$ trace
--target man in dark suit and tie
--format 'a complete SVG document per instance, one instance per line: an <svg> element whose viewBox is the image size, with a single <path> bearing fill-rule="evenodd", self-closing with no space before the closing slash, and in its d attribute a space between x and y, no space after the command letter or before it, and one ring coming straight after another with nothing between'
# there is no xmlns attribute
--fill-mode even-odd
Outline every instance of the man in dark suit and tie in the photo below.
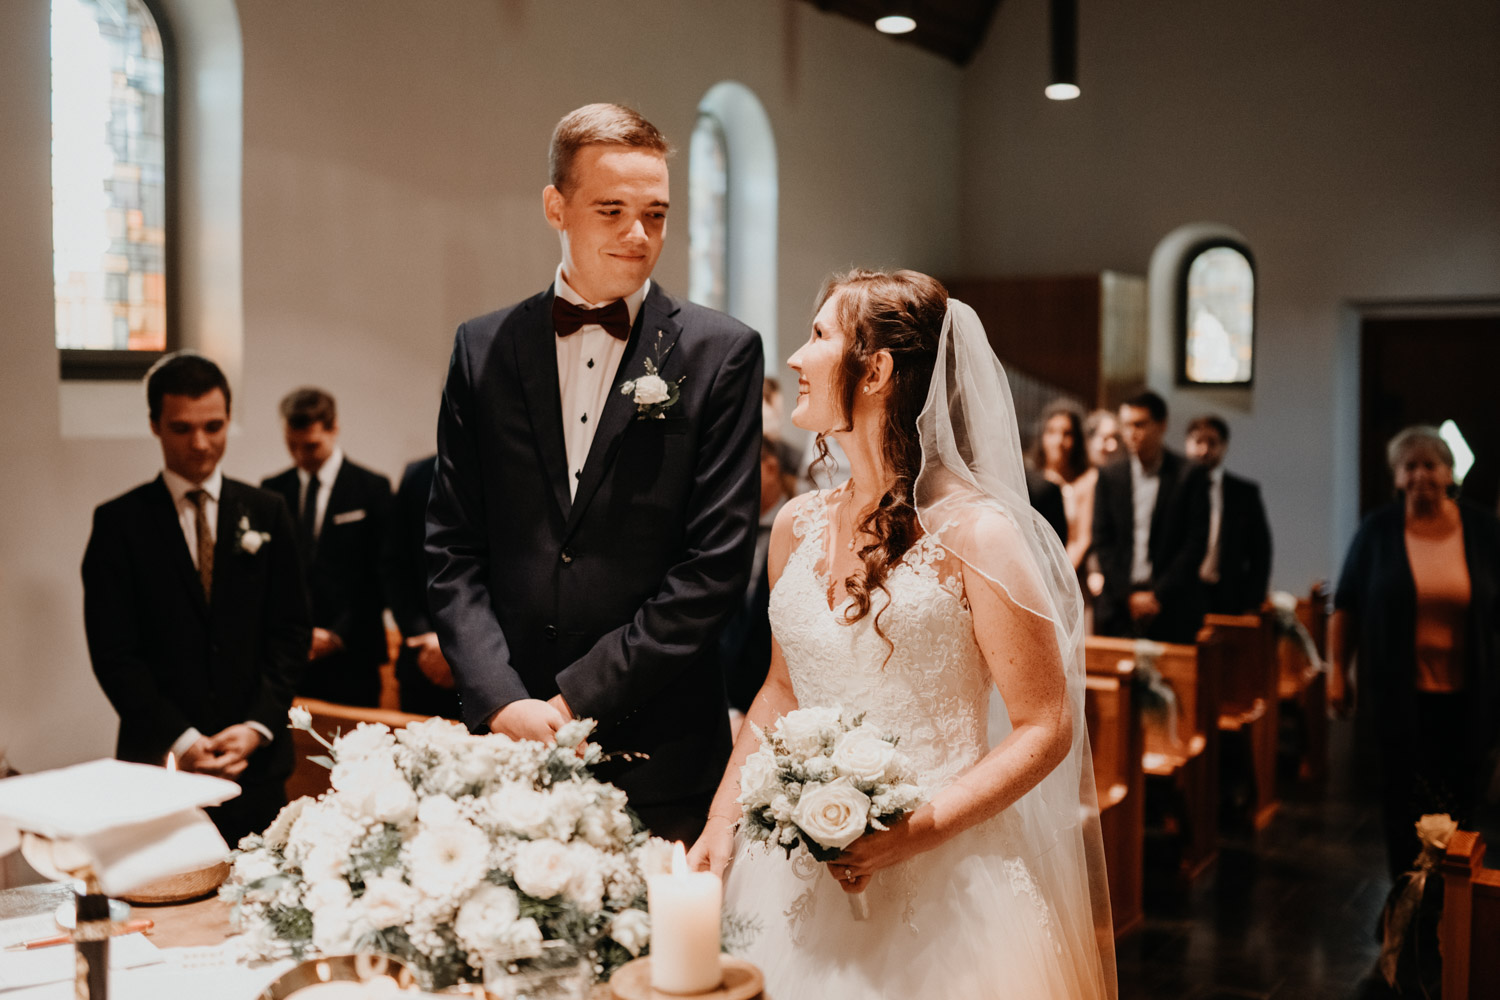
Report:
<svg viewBox="0 0 1500 1000"><path fill-rule="evenodd" d="M757 333L725 315L672 297L650 278L663 242L669 200L666 140L644 117L619 105L589 105L565 116L554 131L543 208L548 223L560 234L562 259L551 286L526 301L462 324L457 332L438 425L439 455L428 514L429 610L457 680L464 720L473 730L547 741L573 716L599 720L596 738L607 750L633 755L607 763L599 773L626 791L641 818L659 834L690 840L700 831L730 750L723 681L716 656L717 633L744 597L755 540L763 362Z"/></svg>
<svg viewBox="0 0 1500 1000"><path fill-rule="evenodd" d="M1157 393L1146 391L1126 401L1120 408L1120 429L1127 456L1100 470L1095 500L1093 541L1105 583L1096 603L1096 630L1101 635L1132 636L1179 643L1193 643L1204 612L1199 571L1208 545L1207 470L1164 447L1168 407Z"/></svg>
<svg viewBox="0 0 1500 1000"><path fill-rule="evenodd" d="M1223 466L1229 440L1229 425L1217 414L1198 417L1188 425L1185 446L1186 457L1206 468L1209 479L1209 532L1205 557L1199 572L1206 590L1206 608L1209 613L1238 615L1258 612L1268 593L1272 556L1272 539L1258 483L1229 473Z"/></svg>
<svg viewBox="0 0 1500 1000"><path fill-rule="evenodd" d="M403 639L395 667L402 712L460 719L459 703L452 671L444 656L427 607L427 571L425 554L426 514L434 473L436 454L406 465L391 511L382 563L387 601Z"/></svg>
<svg viewBox="0 0 1500 1000"><path fill-rule="evenodd" d="M339 427L334 397L317 388L300 388L285 396L280 405L286 445L296 465L262 482L262 487L280 494L297 519L296 539L310 597L314 628L308 666L298 694L343 704L376 707L380 698L380 666L389 658L383 617L385 602L380 576L380 557L391 493L389 479L347 460L338 444Z"/></svg>
<svg viewBox="0 0 1500 1000"><path fill-rule="evenodd" d="M180 352L158 362L146 379L150 424L161 445L165 469L156 479L98 507L83 563L85 629L94 673L120 717L116 756L124 760L162 765L170 751L181 769L225 777L240 783L242 795L208 811L229 844L268 825L286 800L283 785L294 764L287 715L311 637L289 513L278 496L223 476L220 468L230 417L230 389L219 367L204 357Z"/></svg>

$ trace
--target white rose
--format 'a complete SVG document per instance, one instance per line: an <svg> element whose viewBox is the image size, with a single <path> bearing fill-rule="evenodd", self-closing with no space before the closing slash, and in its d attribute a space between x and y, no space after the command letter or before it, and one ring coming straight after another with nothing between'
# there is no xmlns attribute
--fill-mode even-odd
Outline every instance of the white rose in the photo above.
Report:
<svg viewBox="0 0 1500 1000"><path fill-rule="evenodd" d="M1459 825L1447 814L1425 814L1415 824L1417 834L1424 847L1437 851L1444 851L1453 833L1457 831Z"/></svg>
<svg viewBox="0 0 1500 1000"><path fill-rule="evenodd" d="M860 837L865 832L871 800L844 778L826 785L809 786L805 789L792 817L800 829L819 844L828 848L843 849Z"/></svg>
<svg viewBox="0 0 1500 1000"><path fill-rule="evenodd" d="M653 405L664 402L668 399L670 394L668 385L660 376L652 374L648 374L634 380L634 402L638 405Z"/></svg>
<svg viewBox="0 0 1500 1000"><path fill-rule="evenodd" d="M433 826L447 826L464 821L461 812L456 802L450 798L442 796L432 796L421 800L418 811L418 818L422 824Z"/></svg>
<svg viewBox="0 0 1500 1000"><path fill-rule="evenodd" d="M515 861L514 876L517 885L522 891L536 899L549 899L561 892L575 874L566 848L561 844L548 840L526 842L518 848Z"/></svg>
<svg viewBox="0 0 1500 1000"><path fill-rule="evenodd" d="M872 730L862 727L844 735L836 742L832 755L832 763L842 775L848 776L857 782L880 782L888 779L888 770L895 757L895 747Z"/></svg>
<svg viewBox="0 0 1500 1000"><path fill-rule="evenodd" d="M312 722L311 714L305 707L295 706L290 708L288 714L290 727L298 729L310 731Z"/></svg>
<svg viewBox="0 0 1500 1000"><path fill-rule="evenodd" d="M649 940L650 923L648 914L643 910L632 908L623 911L616 915L609 925L608 936L625 948L633 957L637 957Z"/></svg>
<svg viewBox="0 0 1500 1000"><path fill-rule="evenodd" d="M782 718L778 723L777 730L794 756L805 758L811 756L819 751L825 738L836 734L840 716L838 708L828 707L812 707L793 711Z"/></svg>
<svg viewBox="0 0 1500 1000"><path fill-rule="evenodd" d="M347 908L352 900L352 892L348 883L341 878L330 878L317 880L310 887L304 897L304 904L315 916L325 910Z"/></svg>
<svg viewBox="0 0 1500 1000"><path fill-rule="evenodd" d="M344 734L334 741L334 757L341 762L362 760L376 755L386 755L395 744L394 738L389 728L383 724L359 723L355 729Z"/></svg>
<svg viewBox="0 0 1500 1000"><path fill-rule="evenodd" d="M485 809L491 821L500 828L524 837L537 838L547 836L551 825L547 797L527 785L519 783L508 783L490 795L486 802Z"/></svg>
<svg viewBox="0 0 1500 1000"><path fill-rule="evenodd" d="M282 807L274 821L265 831L264 838L267 847L277 850L285 849L293 825L306 807L314 800L308 796L302 796ZM293 713L300 711L307 715L304 709L292 709Z"/></svg>
<svg viewBox="0 0 1500 1000"><path fill-rule="evenodd" d="M398 773L395 780L384 785L374 794L372 805L373 817L380 822L401 826L411 822L417 815L419 801L415 792L402 776Z"/></svg>
<svg viewBox="0 0 1500 1000"><path fill-rule="evenodd" d="M780 788L779 772L773 755L769 749L763 748L752 753L746 760L740 775L740 804L754 807L766 805Z"/></svg>
<svg viewBox="0 0 1500 1000"><path fill-rule="evenodd" d="M362 919L360 914L353 906L330 906L313 913L313 944L323 955L335 955L354 951L360 938L371 929Z"/></svg>
<svg viewBox="0 0 1500 1000"><path fill-rule="evenodd" d="M262 546L266 538L260 531L249 530L244 532L241 538L241 548L248 554L253 555L257 553Z"/></svg>
<svg viewBox="0 0 1500 1000"><path fill-rule="evenodd" d="M605 888L602 870L603 859L598 851L586 844L575 842L570 848L570 862L573 872L564 889L565 896L583 911L590 914L597 912L602 905Z"/></svg>
<svg viewBox="0 0 1500 1000"><path fill-rule="evenodd" d="M358 901L365 921L374 929L402 926L409 922L418 896L417 890L398 879L385 876L379 876L366 881L365 891Z"/></svg>
<svg viewBox="0 0 1500 1000"><path fill-rule="evenodd" d="M460 941L469 949L487 957L499 957L508 954L509 935L519 916L519 900L513 890L490 884L480 886L460 907L452 928Z"/></svg>
<svg viewBox="0 0 1500 1000"><path fill-rule="evenodd" d="M506 953L495 956L502 961L515 961L540 955L542 950L543 935L534 918L524 918L514 922L504 936Z"/></svg>

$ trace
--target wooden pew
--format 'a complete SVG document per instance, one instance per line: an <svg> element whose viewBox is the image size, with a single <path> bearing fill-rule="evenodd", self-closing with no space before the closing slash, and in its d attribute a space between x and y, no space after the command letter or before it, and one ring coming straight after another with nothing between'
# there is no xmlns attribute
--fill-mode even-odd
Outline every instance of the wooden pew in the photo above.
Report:
<svg viewBox="0 0 1500 1000"><path fill-rule="evenodd" d="M1283 715L1296 726L1296 737L1292 743L1298 780L1313 781L1321 779L1327 768L1328 732L1326 673L1308 657L1301 644L1288 637L1280 637L1277 646L1279 669L1278 695ZM1313 584L1307 597L1297 600L1296 616L1309 633L1320 658L1326 659L1328 587L1324 581Z"/></svg>
<svg viewBox="0 0 1500 1000"><path fill-rule="evenodd" d="M1089 674L1108 674L1121 659L1130 659L1139 670L1148 664L1140 652L1157 650L1150 663L1176 695L1176 714L1171 722L1156 711L1138 709L1143 727L1143 769L1148 780L1164 787L1171 800L1169 829L1179 836L1178 868L1180 876L1189 882L1207 869L1217 856L1217 837L1219 732L1218 728L1219 680L1222 670L1223 637L1205 629L1197 646L1149 643L1138 646L1136 640L1091 636L1085 641Z"/></svg>
<svg viewBox="0 0 1500 1000"><path fill-rule="evenodd" d="M1482 867L1487 847L1479 833L1460 830L1453 835L1438 868L1444 880L1443 912L1439 926L1442 961L1442 997L1446 1000L1478 1000L1500 997L1500 950L1495 946L1500 940L1500 871Z"/></svg>
<svg viewBox="0 0 1500 1000"><path fill-rule="evenodd" d="M1257 831L1270 823L1279 805L1275 788L1279 727L1279 661L1275 655L1274 626L1269 613L1253 615L1206 615L1203 630L1219 634L1223 641L1223 669L1217 725L1225 739L1237 744L1233 757L1221 746L1221 763L1247 769L1249 774L1220 775L1221 784L1248 779L1249 791L1246 807L1250 824Z"/></svg>
<svg viewBox="0 0 1500 1000"><path fill-rule="evenodd" d="M359 723L381 723L393 729L400 729L411 723L422 721L428 717L387 709L343 705L310 698L297 697L292 704L311 712L313 728L327 740L337 733L352 731ZM297 728L293 733L294 752L296 759L293 772L285 785L289 802L303 795L317 796L330 788L330 772L326 767L310 761L311 757L327 754L327 750L306 731Z"/></svg>
<svg viewBox="0 0 1500 1000"><path fill-rule="evenodd" d="M1086 679L1086 715L1100 815L1101 830L1115 937L1119 938L1136 929L1143 921L1144 813L1143 731L1134 702L1133 682L1135 667L1130 659L1118 659L1103 673L1089 673Z"/></svg>

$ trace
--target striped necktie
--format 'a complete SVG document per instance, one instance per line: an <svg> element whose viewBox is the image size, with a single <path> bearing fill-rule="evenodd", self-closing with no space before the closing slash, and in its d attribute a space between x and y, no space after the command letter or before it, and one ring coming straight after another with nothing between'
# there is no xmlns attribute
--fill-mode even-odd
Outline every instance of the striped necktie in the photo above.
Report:
<svg viewBox="0 0 1500 1000"><path fill-rule="evenodd" d="M207 515L206 506L209 496L205 490L197 489L187 492L187 497L194 505L196 514L195 521L198 571L206 600L211 600L214 559L214 543Z"/></svg>

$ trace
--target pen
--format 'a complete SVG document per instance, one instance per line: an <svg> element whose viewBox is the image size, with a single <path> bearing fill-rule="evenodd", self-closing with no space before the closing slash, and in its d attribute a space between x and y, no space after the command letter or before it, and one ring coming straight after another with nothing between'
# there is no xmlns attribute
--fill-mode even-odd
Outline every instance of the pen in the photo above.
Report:
<svg viewBox="0 0 1500 1000"><path fill-rule="evenodd" d="M68 933L52 937L29 940L7 946L4 951L19 951L73 943L73 938ZM148 930L154 927L154 922L149 919L138 919L116 925L110 936L140 932Z"/></svg>

